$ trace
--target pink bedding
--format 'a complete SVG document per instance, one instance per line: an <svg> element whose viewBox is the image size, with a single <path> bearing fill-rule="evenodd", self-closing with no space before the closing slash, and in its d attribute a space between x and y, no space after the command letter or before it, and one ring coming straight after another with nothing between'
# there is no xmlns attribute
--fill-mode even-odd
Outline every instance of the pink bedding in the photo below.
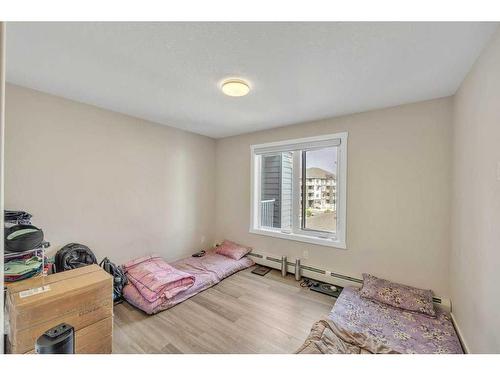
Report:
<svg viewBox="0 0 500 375"><path fill-rule="evenodd" d="M147 256L130 261L122 266L125 271L129 281L148 302L152 303L158 300L163 300L168 299L189 288L194 284L195 280L194 276L184 272L180 271L168 264L165 260L158 256Z"/></svg>
<svg viewBox="0 0 500 375"><path fill-rule="evenodd" d="M238 244L228 240L224 240L216 249L216 253L222 255L229 257L233 259L238 260L244 256L252 251L252 249L248 247L244 246Z"/></svg>
<svg viewBox="0 0 500 375"><path fill-rule="evenodd" d="M176 295L170 298L162 298L151 302L145 299L133 283L128 283L125 287L123 292L126 300L131 304L149 314L154 314L172 307L181 302L218 283L223 279L241 270L248 268L254 264L253 260L245 256L239 260L235 260L219 254L217 255L213 249L208 251L205 256L198 258L190 257L182 259L172 263L171 266L178 270L194 276L194 283L190 288L180 292Z"/></svg>

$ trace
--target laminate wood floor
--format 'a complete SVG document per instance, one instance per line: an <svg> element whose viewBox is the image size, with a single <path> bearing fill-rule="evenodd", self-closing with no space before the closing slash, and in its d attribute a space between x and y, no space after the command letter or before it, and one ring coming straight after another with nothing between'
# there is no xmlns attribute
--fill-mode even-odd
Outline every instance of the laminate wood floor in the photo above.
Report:
<svg viewBox="0 0 500 375"><path fill-rule="evenodd" d="M282 278L279 271L273 270L263 277L251 273L253 266L227 278L215 286L206 290L170 309L155 315L149 316L125 302L115 307L114 316L113 353L293 353L305 340L314 322L327 316L335 302L334 298L300 287L293 277Z"/></svg>

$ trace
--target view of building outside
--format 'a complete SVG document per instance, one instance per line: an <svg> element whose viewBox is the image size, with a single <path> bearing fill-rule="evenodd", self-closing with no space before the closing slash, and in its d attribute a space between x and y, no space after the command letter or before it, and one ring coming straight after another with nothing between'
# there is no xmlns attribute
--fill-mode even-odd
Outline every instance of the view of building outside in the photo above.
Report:
<svg viewBox="0 0 500 375"><path fill-rule="evenodd" d="M314 150L305 152L306 172L306 178L305 201L305 218L304 229L332 232L336 232L336 183L337 157L337 147L331 147L318 150Z"/></svg>
<svg viewBox="0 0 500 375"><path fill-rule="evenodd" d="M337 147L328 147L322 149L306 151L285 152L267 155L263 155L261 161L261 197L260 208L261 226L289 230L292 224L292 193L293 157L294 152L299 152L301 156L301 163L305 162L305 178L301 180L300 225L302 229L329 232L336 232L336 213L337 209L336 192ZM304 191L302 187L305 182L305 197L303 197Z"/></svg>

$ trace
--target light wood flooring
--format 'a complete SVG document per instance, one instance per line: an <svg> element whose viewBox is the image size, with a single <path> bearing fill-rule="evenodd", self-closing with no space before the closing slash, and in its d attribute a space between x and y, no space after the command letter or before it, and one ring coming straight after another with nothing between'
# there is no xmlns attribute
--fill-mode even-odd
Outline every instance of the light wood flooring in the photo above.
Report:
<svg viewBox="0 0 500 375"><path fill-rule="evenodd" d="M155 315L149 316L125 302L115 307L114 316L113 353L293 353L305 340L314 322L327 316L335 302L334 298L300 287L291 274L286 278L282 278L279 271L273 270L264 277L250 273L254 266L231 276L213 287L170 309Z"/></svg>

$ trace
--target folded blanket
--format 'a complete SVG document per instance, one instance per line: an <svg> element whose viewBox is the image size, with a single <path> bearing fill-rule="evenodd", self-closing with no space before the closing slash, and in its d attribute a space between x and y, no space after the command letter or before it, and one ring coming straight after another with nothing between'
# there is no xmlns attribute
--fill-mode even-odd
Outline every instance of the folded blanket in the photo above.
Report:
<svg viewBox="0 0 500 375"><path fill-rule="evenodd" d="M138 290L133 283L129 282L124 288L123 293L125 299L132 305L140 309L148 314L154 314L172 307L182 302L206 289L211 287L218 283L223 279L254 264L252 259L245 256L238 260L233 259L222 255L216 254L215 249L209 249L203 257L198 258L190 256L173 262L172 266L178 270L183 271L195 277L195 281L192 287L179 293L175 297L168 299L164 298L151 302L147 301Z"/></svg>
<svg viewBox="0 0 500 375"><path fill-rule="evenodd" d="M146 256L130 261L122 266L129 280L146 300L152 303L160 299L169 299L181 292L191 287L195 281L195 277L185 272L179 270L168 264L165 260L158 256Z"/></svg>
<svg viewBox="0 0 500 375"><path fill-rule="evenodd" d="M42 257L34 256L27 259L18 259L9 261L4 264L4 275L11 277L22 276L37 270L41 268L43 262Z"/></svg>

